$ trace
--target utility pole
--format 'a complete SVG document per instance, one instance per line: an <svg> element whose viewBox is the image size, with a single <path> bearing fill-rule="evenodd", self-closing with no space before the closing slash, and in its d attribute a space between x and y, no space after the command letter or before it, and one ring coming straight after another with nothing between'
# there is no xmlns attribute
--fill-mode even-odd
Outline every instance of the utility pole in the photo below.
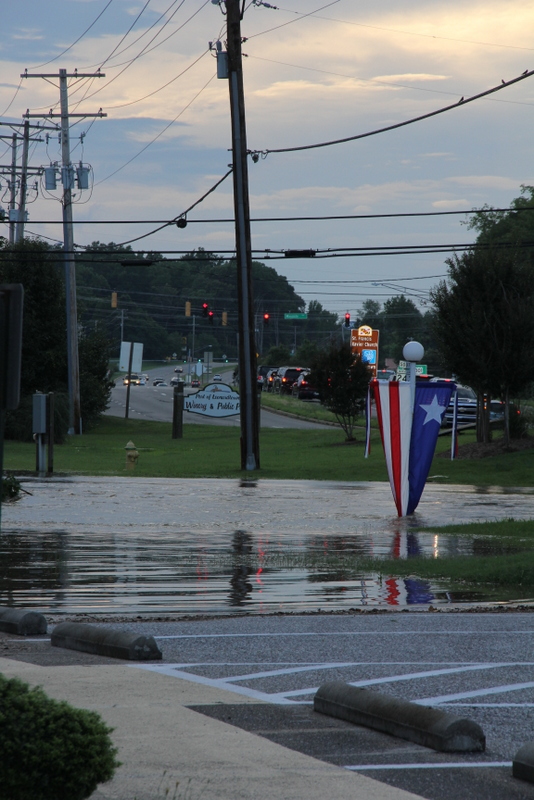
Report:
<svg viewBox="0 0 534 800"><path fill-rule="evenodd" d="M16 232L15 239L17 243L21 242L24 237L25 213L26 206L27 184L28 159L29 149L29 120L26 119L24 124L23 139L20 186L18 217L16 225Z"/></svg>
<svg viewBox="0 0 534 800"><path fill-rule="evenodd" d="M242 59L241 20L245 4L243 0L226 0L228 73L232 134L232 155L237 266L239 345L239 381L241 413L241 468L250 471L260 468L259 441L259 407L257 399L256 370L256 354L251 271L252 267L246 130Z"/></svg>
<svg viewBox="0 0 534 800"><path fill-rule="evenodd" d="M10 191L10 195L9 210L14 212L16 205L16 176L17 154L17 134L13 132L12 139L12 155L11 168ZM10 220L9 229L9 243L13 244L15 240L15 221Z"/></svg>
<svg viewBox="0 0 534 800"><path fill-rule="evenodd" d="M71 162L70 153L69 118L102 117L108 116L101 111L95 113L69 114L68 105L68 78L80 79L85 78L106 77L100 72L87 74L76 72L68 74L66 69L60 69L57 74L28 74L27 70L20 77L25 78L42 78L46 79L59 78L60 106L60 113L36 114L26 113L25 118L38 117L49 119L60 117L61 121L62 177L63 189L63 226L66 300L67 334L68 385L69 395L69 434L81 434L80 391L78 345L78 326L76 292L76 277L74 251L72 205L72 190L74 186L74 168Z"/></svg>

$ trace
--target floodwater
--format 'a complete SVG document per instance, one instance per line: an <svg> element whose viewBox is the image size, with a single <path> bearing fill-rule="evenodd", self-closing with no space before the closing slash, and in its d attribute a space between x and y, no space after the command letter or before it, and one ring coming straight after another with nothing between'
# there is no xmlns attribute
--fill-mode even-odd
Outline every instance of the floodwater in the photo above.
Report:
<svg viewBox="0 0 534 800"><path fill-rule="evenodd" d="M178 481L113 478L35 481L24 485L32 494L15 504L4 506L0 542L0 604L35 608L48 613L145 614L209 614L339 610L362 607L387 608L428 604L436 605L500 599L485 593L454 593L445 583L424 581L415 576L401 578L361 569L362 558L412 558L421 554L431 558L480 552L480 540L464 535L425 533L424 526L507 517L534 518L534 492L443 486L428 487L418 513L407 519L397 519L387 484L299 482Z"/></svg>

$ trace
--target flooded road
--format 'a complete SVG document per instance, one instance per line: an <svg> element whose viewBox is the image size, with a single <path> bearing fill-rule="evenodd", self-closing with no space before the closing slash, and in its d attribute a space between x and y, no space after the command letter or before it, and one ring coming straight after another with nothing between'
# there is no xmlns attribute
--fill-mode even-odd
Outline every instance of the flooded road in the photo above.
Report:
<svg viewBox="0 0 534 800"><path fill-rule="evenodd" d="M381 608L497 599L481 594L457 595L443 584L362 571L357 561L367 558L408 558L423 554L432 557L473 553L473 540L468 537L424 533L425 526L506 518L534 518L534 491L442 485L427 487L416 515L400 520L396 515L388 483L316 482L140 479L130 478L56 478L26 482L23 487L32 493L13 505L4 505L0 543L0 603L59 613L152 614L178 612L187 614L335 610L367 606Z"/></svg>

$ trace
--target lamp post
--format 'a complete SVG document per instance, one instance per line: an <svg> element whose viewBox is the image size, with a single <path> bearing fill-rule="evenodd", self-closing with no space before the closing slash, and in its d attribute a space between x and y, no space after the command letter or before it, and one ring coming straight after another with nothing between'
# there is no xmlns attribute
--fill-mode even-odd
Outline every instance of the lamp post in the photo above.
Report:
<svg viewBox="0 0 534 800"><path fill-rule="evenodd" d="M425 351L423 346L418 341L410 341L403 347L403 357L408 363L408 375L410 385L412 410L415 403L416 368L416 362L419 362L423 359Z"/></svg>

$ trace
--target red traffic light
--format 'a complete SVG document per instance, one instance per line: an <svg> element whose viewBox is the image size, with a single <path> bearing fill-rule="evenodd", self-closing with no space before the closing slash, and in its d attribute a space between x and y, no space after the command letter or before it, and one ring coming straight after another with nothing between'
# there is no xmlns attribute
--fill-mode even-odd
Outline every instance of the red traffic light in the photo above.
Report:
<svg viewBox="0 0 534 800"><path fill-rule="evenodd" d="M348 312L346 313L345 314L345 327L350 327L351 321L350 313Z"/></svg>
<svg viewBox="0 0 534 800"><path fill-rule="evenodd" d="M264 313L263 316L263 321L264 325L270 324L269 323L270 317L269 313Z"/></svg>
<svg viewBox="0 0 534 800"><path fill-rule="evenodd" d="M203 317L208 317L209 304L206 302L205 301L202 305L202 313Z"/></svg>
<svg viewBox="0 0 534 800"><path fill-rule="evenodd" d="M212 324L213 324L214 316L214 312L211 310L209 310L208 315L209 323Z"/></svg>

